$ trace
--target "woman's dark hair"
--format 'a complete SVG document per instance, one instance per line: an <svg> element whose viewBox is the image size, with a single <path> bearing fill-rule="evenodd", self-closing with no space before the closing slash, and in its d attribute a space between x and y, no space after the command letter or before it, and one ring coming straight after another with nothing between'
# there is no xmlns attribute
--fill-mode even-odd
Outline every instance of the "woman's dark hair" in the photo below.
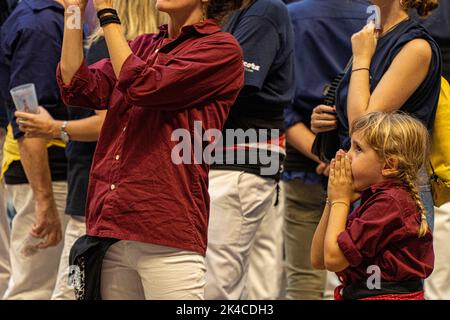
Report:
<svg viewBox="0 0 450 320"><path fill-rule="evenodd" d="M438 0L402 0L401 3L404 9L408 10L409 9L416 9L419 16L425 17L429 15L430 14L432 10L436 9L439 5Z"/></svg>
<svg viewBox="0 0 450 320"><path fill-rule="evenodd" d="M219 23L223 23L227 16L236 10L241 8L243 6L244 0L210 0L207 9L206 14L207 18L211 18L217 20Z"/></svg>

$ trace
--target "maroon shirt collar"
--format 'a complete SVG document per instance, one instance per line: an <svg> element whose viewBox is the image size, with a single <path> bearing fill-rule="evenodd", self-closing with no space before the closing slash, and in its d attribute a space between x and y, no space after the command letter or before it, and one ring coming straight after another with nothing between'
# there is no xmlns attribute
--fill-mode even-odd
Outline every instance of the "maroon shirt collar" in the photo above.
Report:
<svg viewBox="0 0 450 320"><path fill-rule="evenodd" d="M202 35L206 35L215 33L221 31L220 27L214 19L206 19L208 20L191 25L183 27L179 36L183 35L187 33L194 32ZM166 24L159 27L160 33L154 36L156 36L156 38L165 37L167 37L168 33L168 25Z"/></svg>
<svg viewBox="0 0 450 320"><path fill-rule="evenodd" d="M366 201L368 199L374 194L379 191L400 187L402 186L402 184L399 180L395 179L390 179L379 183L377 183L369 187L362 192L361 199L362 203Z"/></svg>

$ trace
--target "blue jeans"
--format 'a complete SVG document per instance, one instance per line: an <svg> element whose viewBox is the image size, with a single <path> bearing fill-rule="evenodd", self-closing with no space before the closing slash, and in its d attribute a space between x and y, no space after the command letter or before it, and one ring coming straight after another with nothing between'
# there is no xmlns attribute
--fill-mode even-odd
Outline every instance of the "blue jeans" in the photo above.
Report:
<svg viewBox="0 0 450 320"><path fill-rule="evenodd" d="M430 185L425 185L427 186L420 186L419 189L419 194L422 200L424 206L427 212L427 222L429 227L432 232L434 228L434 206L432 194Z"/></svg>

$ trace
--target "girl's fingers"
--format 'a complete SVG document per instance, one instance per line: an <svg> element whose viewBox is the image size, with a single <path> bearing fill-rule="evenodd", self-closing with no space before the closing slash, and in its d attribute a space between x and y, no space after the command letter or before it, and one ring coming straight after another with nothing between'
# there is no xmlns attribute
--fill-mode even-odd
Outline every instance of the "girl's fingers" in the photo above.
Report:
<svg viewBox="0 0 450 320"><path fill-rule="evenodd" d="M338 153L336 155L336 160L335 173L336 179L339 179L341 176L341 159L342 157L340 151L338 151Z"/></svg>
<svg viewBox="0 0 450 320"><path fill-rule="evenodd" d="M345 172L348 179L350 180L352 179L352 175L351 166L350 160L346 154L344 161L345 161Z"/></svg>
<svg viewBox="0 0 450 320"><path fill-rule="evenodd" d="M334 180L335 176L335 163L336 163L335 159L332 159L330 166L330 170L329 177L331 180Z"/></svg>

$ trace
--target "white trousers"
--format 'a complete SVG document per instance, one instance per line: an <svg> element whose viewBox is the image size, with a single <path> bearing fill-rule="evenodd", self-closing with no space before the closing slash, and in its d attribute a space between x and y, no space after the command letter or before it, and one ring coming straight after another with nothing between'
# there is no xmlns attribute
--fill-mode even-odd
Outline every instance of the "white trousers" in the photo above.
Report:
<svg viewBox="0 0 450 320"><path fill-rule="evenodd" d="M197 253L168 247L133 241L119 241L110 247L103 260L101 280L101 292L103 300L202 300L204 296L205 276L205 266L204 257Z"/></svg>
<svg viewBox="0 0 450 320"><path fill-rule="evenodd" d="M433 243L435 254L435 264L433 272L428 279L425 280L425 297L429 300L450 300L450 252L449 248L450 238L450 202L438 208L435 207L435 219L433 235Z"/></svg>
<svg viewBox="0 0 450 320"><path fill-rule="evenodd" d="M10 231L9 222L7 218L6 201L6 192L3 180L0 183L0 298L3 296L7 288L10 275L10 262L9 255ZM2 163L3 151L3 146L6 132L0 128L0 168Z"/></svg>
<svg viewBox="0 0 450 320"><path fill-rule="evenodd" d="M10 255L11 263L11 276L7 291L4 296L5 299L14 300L47 300L51 298L55 285L58 267L63 246L63 240L56 246L41 250L31 256L24 256L20 251L35 221L35 205L33 192L29 184L22 184L18 185L7 185L7 190L12 199L16 214L12 222ZM64 213L66 204L67 186L67 182L53 182L53 191L54 197L64 232L66 225L67 217Z"/></svg>
<svg viewBox="0 0 450 320"><path fill-rule="evenodd" d="M207 273L206 278L205 299L210 300L222 299L229 300L246 299L245 290L247 279L251 249L257 232L266 214L274 204L276 193L276 184L274 180L243 172L227 170L211 170L209 176L209 191L211 199L211 204L208 234L208 246L206 256Z"/></svg>
<svg viewBox="0 0 450 320"><path fill-rule="evenodd" d="M284 195L284 189L280 182L280 189L277 207L273 203L262 222L256 234L254 243L251 249L247 285L248 298L252 300L277 300L280 296L284 273L283 256L283 219L285 206Z"/></svg>
<svg viewBox="0 0 450 320"><path fill-rule="evenodd" d="M86 234L86 227L85 218L76 216L70 216L69 221L67 224L64 240L64 245L60 260L56 284L54 290L51 300L75 300L75 295L73 286L69 284L68 280L69 272L69 259L70 251L72 247L76 240Z"/></svg>

